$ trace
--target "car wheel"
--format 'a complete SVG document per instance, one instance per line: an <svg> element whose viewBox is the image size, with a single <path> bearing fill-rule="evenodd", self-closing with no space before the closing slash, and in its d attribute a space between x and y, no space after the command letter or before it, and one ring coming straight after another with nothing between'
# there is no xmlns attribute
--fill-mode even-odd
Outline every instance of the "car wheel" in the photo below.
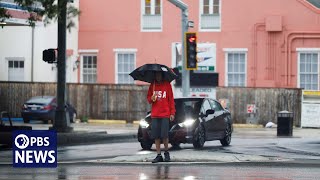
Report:
<svg viewBox="0 0 320 180"><path fill-rule="evenodd" d="M195 131L193 143L194 148L198 149L203 147L205 142L205 133L204 129L200 123L199 125Z"/></svg>
<svg viewBox="0 0 320 180"><path fill-rule="evenodd" d="M30 121L30 119L24 118L23 119L24 124L25 123L29 123Z"/></svg>
<svg viewBox="0 0 320 180"><path fill-rule="evenodd" d="M140 142L140 144L143 150L150 150L153 144L154 143L148 142Z"/></svg>
<svg viewBox="0 0 320 180"><path fill-rule="evenodd" d="M225 131L225 137L224 138L220 140L220 142L222 145L223 146L229 146L231 142L231 134L232 134L231 130L231 126L229 125L228 125Z"/></svg>
<svg viewBox="0 0 320 180"><path fill-rule="evenodd" d="M74 113L73 114L70 118L70 122L73 123L77 122L76 121L77 115L78 114Z"/></svg>
<svg viewBox="0 0 320 180"><path fill-rule="evenodd" d="M180 149L180 143L171 143L173 149Z"/></svg>

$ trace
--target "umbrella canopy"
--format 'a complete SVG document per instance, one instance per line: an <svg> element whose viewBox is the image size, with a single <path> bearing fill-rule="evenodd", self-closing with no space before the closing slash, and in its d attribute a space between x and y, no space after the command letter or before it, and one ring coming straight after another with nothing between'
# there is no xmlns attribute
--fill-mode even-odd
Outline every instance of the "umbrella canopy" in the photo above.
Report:
<svg viewBox="0 0 320 180"><path fill-rule="evenodd" d="M139 67L133 71L129 74L134 80L139 80L145 82L151 83L155 81L155 72L162 72L163 76L163 80L170 82L177 78L178 77L173 71L173 70L166 66L161 64L146 64L140 67Z"/></svg>

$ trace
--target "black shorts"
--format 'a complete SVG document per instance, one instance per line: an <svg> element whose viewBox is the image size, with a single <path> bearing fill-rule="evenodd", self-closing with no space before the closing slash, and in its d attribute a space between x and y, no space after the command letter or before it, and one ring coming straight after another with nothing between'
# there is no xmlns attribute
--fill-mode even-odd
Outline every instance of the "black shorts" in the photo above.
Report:
<svg viewBox="0 0 320 180"><path fill-rule="evenodd" d="M151 128L152 132L152 137L155 139L162 139L168 138L169 126L169 118L152 118L152 124Z"/></svg>

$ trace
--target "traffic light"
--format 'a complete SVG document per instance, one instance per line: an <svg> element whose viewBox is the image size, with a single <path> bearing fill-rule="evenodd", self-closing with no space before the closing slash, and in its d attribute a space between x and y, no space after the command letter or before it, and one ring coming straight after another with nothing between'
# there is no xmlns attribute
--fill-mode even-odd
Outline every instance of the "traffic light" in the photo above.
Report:
<svg viewBox="0 0 320 180"><path fill-rule="evenodd" d="M43 61L47 62L48 63L52 63L56 62L56 54L55 49L47 49L43 51Z"/></svg>
<svg viewBox="0 0 320 180"><path fill-rule="evenodd" d="M186 64L186 69L189 70L196 70L197 68L197 38L196 33L192 32L186 32L185 35L185 40Z"/></svg>

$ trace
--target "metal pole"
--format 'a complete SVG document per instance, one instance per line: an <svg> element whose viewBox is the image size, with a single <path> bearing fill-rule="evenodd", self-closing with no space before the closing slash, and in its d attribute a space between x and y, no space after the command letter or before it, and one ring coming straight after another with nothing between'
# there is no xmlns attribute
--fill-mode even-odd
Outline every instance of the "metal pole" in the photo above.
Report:
<svg viewBox="0 0 320 180"><path fill-rule="evenodd" d="M57 64L58 72L57 77L58 75L57 84L57 108L55 116L55 119L53 123L53 129L54 129L59 132L68 132L72 130L72 128L68 126L70 123L68 121L65 105L66 105L66 18L67 0L58 0L59 15L58 20L58 57Z"/></svg>
<svg viewBox="0 0 320 180"><path fill-rule="evenodd" d="M185 51L185 47L184 49L185 43L185 32L189 31L188 30L188 7L183 1L179 0L168 0L168 1L176 6L180 9L181 9L182 15L182 30L181 28L182 34L182 39L181 43L182 53L181 57L182 63L182 91L183 97L187 97L189 96L190 80L190 76L189 71L184 68L186 68Z"/></svg>
<svg viewBox="0 0 320 180"><path fill-rule="evenodd" d="M186 59L185 52L186 54L185 47L185 32L189 31L188 30L188 10L186 9L184 10L182 10L182 42L181 40L182 46L181 45L182 50L182 54L181 58L182 62L182 87L183 97L187 97L189 96L190 82L190 74L188 70L186 70Z"/></svg>
<svg viewBox="0 0 320 180"><path fill-rule="evenodd" d="M35 28L34 26L30 27L32 28L32 35L31 42L32 40L31 47L31 82L35 81L34 80L34 38L35 40L34 34Z"/></svg>

